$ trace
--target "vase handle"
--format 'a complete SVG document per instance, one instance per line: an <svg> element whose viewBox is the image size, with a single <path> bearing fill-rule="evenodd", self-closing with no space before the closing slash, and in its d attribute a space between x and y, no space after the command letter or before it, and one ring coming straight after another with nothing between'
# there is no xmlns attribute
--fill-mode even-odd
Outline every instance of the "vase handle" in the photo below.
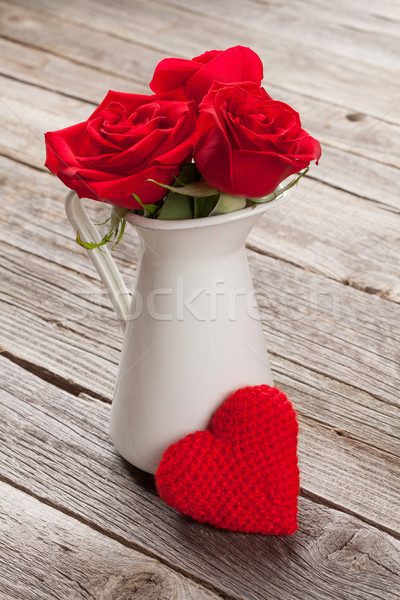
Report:
<svg viewBox="0 0 400 600"><path fill-rule="evenodd" d="M123 330L125 330L130 304L130 295L127 289L119 271L107 247L103 246L100 248L88 249L87 252L93 263L101 279L109 294L112 303ZM78 232L82 240L99 243L101 238L93 223L87 213L82 201L73 190L66 195L65 206L66 214L75 232Z"/></svg>

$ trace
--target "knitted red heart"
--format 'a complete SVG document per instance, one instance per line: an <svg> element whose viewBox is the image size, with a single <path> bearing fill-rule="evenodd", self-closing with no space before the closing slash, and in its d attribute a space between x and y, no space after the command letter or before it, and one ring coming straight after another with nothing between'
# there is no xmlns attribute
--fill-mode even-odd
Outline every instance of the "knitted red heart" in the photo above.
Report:
<svg viewBox="0 0 400 600"><path fill-rule="evenodd" d="M234 531L270 534L293 534L297 528L297 498L299 490L299 475L296 452L298 427L295 413L287 397L280 390L264 385L240 389L227 399L215 413L208 430L190 434L168 448L163 455L156 473L156 483L159 494L167 504L196 520Z"/></svg>

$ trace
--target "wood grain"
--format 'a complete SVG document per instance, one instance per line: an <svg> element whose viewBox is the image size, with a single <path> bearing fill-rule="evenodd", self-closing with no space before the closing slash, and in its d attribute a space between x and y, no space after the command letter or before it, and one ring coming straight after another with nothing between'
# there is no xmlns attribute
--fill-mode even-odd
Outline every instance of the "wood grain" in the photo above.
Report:
<svg viewBox="0 0 400 600"><path fill-rule="evenodd" d="M5 479L50 504L59 507L107 535L163 561L180 571L192 573L199 581L235 598L291 600L307 589L307 597L320 600L347 599L371 600L380 594L389 600L394 600L400 590L396 576L399 565L400 541L354 517L317 504L306 498L301 498L299 510L300 527L296 535L284 538L232 533L218 530L187 519L167 507L155 494L153 477L130 466L118 457L109 442L108 431L109 406L90 397L78 398L39 379L2 357L3 383L4 391L1 398L2 422L8 425L2 432L4 453L0 457L1 471Z"/></svg>
<svg viewBox="0 0 400 600"><path fill-rule="evenodd" d="M285 361L282 357L278 358L274 356L273 361L274 376L278 386L295 402L296 410L308 422L314 420L328 428L330 432L339 437L343 436L392 454L397 457L399 453L400 434L399 409L398 403L393 404L381 401L370 394L358 390L352 386L330 379L322 374L305 369L302 365Z"/></svg>
<svg viewBox="0 0 400 600"><path fill-rule="evenodd" d="M19 167L21 175L18 179L22 198L27 194L31 201L24 200L24 219L13 209L4 216L12 228L5 238L3 254L10 261L3 278L8 282L3 294L5 302L2 314L4 349L29 364L29 368L47 372L47 377L68 389L91 392L109 400L112 394L121 344L121 335L106 297L86 256L69 237L62 206L52 187L53 177L33 170L34 183L27 191L24 179L25 167ZM322 373L350 386L345 398L361 394L354 385L390 403L395 403L398 366L398 349L395 325L396 313L387 302L306 273L282 261L277 263L270 258L250 252L251 261L270 350L278 362L285 356L288 374L300 364L305 372ZM354 437L355 426L350 427L353 441L345 440L325 428L335 426L335 418L327 418L327 411L315 410L316 404L330 401L332 383L323 379L319 382L323 391L326 385L329 392L314 391L317 397L311 418L323 424L322 428L306 419L304 425L314 443L304 454L304 471L308 476L307 492L327 499L391 530L393 526L393 508L396 502L392 485L387 494L386 509L383 514L374 494L364 490L363 464L365 448L357 442L368 442L371 434L369 429ZM379 437L375 449L368 449L375 470L373 490L380 490L383 478L394 479L396 466L390 458L385 465L386 441ZM123 262L124 251L117 255L124 275L131 284L135 275L130 260L138 252L137 241L131 231L123 243L123 250L133 243ZM341 464L350 456L349 471L356 484L349 491L340 479ZM41 210L46 219L46 227L37 211L30 189L41 190ZM333 448L336 461L333 467L326 453L318 454L318 443ZM381 416L381 403L376 402L370 417L380 421L388 417ZM368 326L365 320L365 314L378 315L382 324L376 328L373 318ZM356 402L352 402L354 420L362 420L362 412ZM14 177L10 184L10 208L16 187ZM362 305L363 328L359 327L356 315ZM33 344L27 344L24 333L29 330ZM328 470L336 477L336 483L329 484ZM383 384L379 375L385 368L387 375ZM311 392L305 388L303 407L307 406L307 393ZM385 434L390 442L392 434L389 429ZM297 384L290 397L296 398ZM294 338L293 330L302 332ZM3 173L7 180L9 168ZM314 467L316 453L318 469Z"/></svg>
<svg viewBox="0 0 400 600"><path fill-rule="evenodd" d="M10 41L0 37L1 74L13 79L21 79L38 87L52 90L68 97L82 99L97 105L110 89L126 92L132 92L132 81L116 74L106 73L99 74L98 70L80 64L71 68L71 61L62 57L34 48L28 48L16 42ZM140 93L146 91L140 85L135 83L135 92Z"/></svg>
<svg viewBox="0 0 400 600"><path fill-rule="evenodd" d="M37 500L21 491L1 482L0 493L2 510L0 516L0 529L2 541L0 555L0 598L6 600L60 600L89 600L210 600L218 600L218 596L156 561L96 531L75 519Z"/></svg>
<svg viewBox="0 0 400 600"><path fill-rule="evenodd" d="M360 19L360 3L357 8L352 5L344 10L344 2L341 11L338 6L320 2L309 3L302 0L297 0L283 5L261 0L244 0L238 5L236 10L227 12L225 4L206 0L200 4L189 4L189 10L192 15L210 17L223 20L227 24L242 28L252 32L261 32L270 36L274 34L283 43L293 41L295 31L295 39L300 48L309 49L311 55L313 46L321 46L321 32L323 31L323 48L333 59L338 56L350 58L357 68L364 63L380 67L385 63L385 67L397 70L398 64L396 51L399 47L395 12L392 7L393 19L387 18L386 22L373 13L374 8L383 12L383 5L379 2L369 1L362 6L367 13L366 18ZM188 9L188 5L182 0L172 0L169 4L184 11Z"/></svg>
<svg viewBox="0 0 400 600"><path fill-rule="evenodd" d="M368 292L377 294L395 302L400 302L399 250L400 215L393 213L387 205L379 202L372 204L363 198L351 197L349 193L306 178L298 186L288 203L265 213L248 238L249 247L270 256L276 256L288 262ZM11 110L18 110L18 104L13 102L0 112L8 124L2 143L7 146L7 153L20 156L43 167L45 158L44 154L43 133L40 128L53 117L42 114L42 119L29 119L29 125L16 118L7 118ZM23 181L28 186L36 185L36 194L41 196L41 189L45 180L35 173L31 175L18 165L4 161L4 183L14 196L15 176L21 172L21 180L18 185L24 195ZM75 100L71 100L71 116L68 124L72 123L76 114L81 108ZM61 194L62 186L54 179L54 191L60 190L59 204L63 202ZM393 194L398 189L393 178ZM376 239L376 244L371 245L371 239ZM33 207L36 202L32 196Z"/></svg>
<svg viewBox="0 0 400 600"><path fill-rule="evenodd" d="M348 192L330 187L307 178L296 186L290 199L287 203L264 213L248 237L247 243L250 248L270 256L277 257L311 272L317 273L371 294L375 294L396 302L400 302L400 268L399 264L400 246L400 213L394 212L377 198L378 202L373 204ZM396 179L392 185L397 189Z"/></svg>
<svg viewBox="0 0 400 600"><path fill-rule="evenodd" d="M110 32L110 22L113 23L113 36L138 42L150 50L157 50L167 55L191 57L214 47L217 39L219 47L228 47L237 44L249 45L259 53L266 67L266 76L272 84L282 85L283 78L287 89L297 92L304 92L304 86L307 81L307 94L343 106L357 106L358 111L379 118L390 118L391 122L400 123L398 88L396 81L397 65L395 53L390 45L382 45L380 35L362 36L348 27L332 36L333 42L331 46L321 46L319 36L317 46L314 40L309 41L307 36L293 35L293 20L301 19L293 6L286 14L280 3L278 11L257 2L248 2L241 4L241 10L227 11L225 2L206 2L201 4L184 2L175 3L143 2L135 1L128 4L122 0L116 0L111 4L103 4L99 10L97 1L89 0L83 4L78 0L71 0L68 6L48 0L41 0L34 6L41 11L77 24L90 24L90 28L105 33ZM315 13L307 12L308 28L320 31ZM16 4L31 8L30 0L17 0ZM383 54L385 60L375 64L374 53ZM357 43L357 35L363 39ZM359 53L354 49L361 45Z"/></svg>
<svg viewBox="0 0 400 600"><path fill-rule="evenodd" d="M91 30L86 21L82 25L74 24L69 18L68 23L57 17L53 17L40 12L31 4L23 8L4 0L0 0L1 17L0 24L0 35L6 39L21 42L39 50L44 50L49 54L62 57L74 63L90 66L104 73L114 74L118 71L119 75L139 84L143 81L143 70L145 65L155 65L165 56L163 52L144 45L133 44L131 40L126 40L113 36L110 30L106 33Z"/></svg>
<svg viewBox="0 0 400 600"><path fill-rule="evenodd" d="M53 373L84 387L99 384L98 392L110 397L118 363L122 338L108 300L93 272L93 278L76 271L81 268L74 258L74 253L79 252L72 240L60 238L57 251L64 241L65 248L61 254L70 268L60 268L57 255L52 257L57 260L49 265L50 256L46 257L46 244L50 241L44 236L43 243L37 244L38 255L31 254L31 264L25 265L26 249L18 250L6 243L3 247L3 257L8 257L9 265L3 279L9 282L3 294L6 303L4 307L4 347L23 360L31 361L39 367L52 369ZM397 404L395 395L382 394L385 404L366 393L358 392L350 380L348 385L340 385L339 372L335 382L329 383L317 370L308 354L303 361L285 361L283 357L275 358L280 378L287 372L294 371L297 392L304 390L304 407L308 404L307 395L317 394L310 413L318 415L324 404L328 408L321 412L320 419L329 424L334 424L344 409L347 418L351 417L351 397L357 395L353 418L357 421L351 430L356 433L358 426L357 419L361 418L357 409L361 403L362 411L372 408L365 426L377 425L380 421L379 412L382 411L383 425L395 420ZM49 339L62 346L70 356L68 363L61 362L53 355ZM34 327L39 337L31 347L23 342L23 324L30 328ZM132 265L124 262L118 256L121 269L131 283L134 276ZM73 354L86 351L96 356L96 363L92 366ZM287 314L282 312L281 327L294 311L293 304L287 303ZM378 343L384 344L389 339L376 340L372 329L370 342L371 350ZM15 312L17 303L19 307L17 322L8 327L7 322ZM394 331L393 344L394 369L396 356L396 335ZM90 271L90 263L82 252L83 265ZM21 339L13 335L16 327L21 327ZM363 431L365 440L371 440L371 430ZM293 318L296 328L304 316L302 311L297 320ZM326 302L327 315L336 307ZM21 244L32 242L32 237L19 239ZM279 341L278 334L272 340L272 350ZM387 364L388 342L382 360ZM38 345L43 347L39 356L34 359ZM321 311L325 299L321 298L317 304ZM332 393L335 401L330 409L329 397ZM266 330L271 336L270 319L267 323ZM100 366L104 377L96 377ZM359 297L371 301L370 297L355 294ZM275 300L269 310L279 303ZM287 330L294 323L289 321ZM328 389L322 401L326 385ZM321 320L327 322L322 313ZM385 308L386 303L378 302ZM390 305L387 315L391 314ZM304 379L303 388L299 387ZM297 307L303 311L306 307ZM6 342L8 332L9 345ZM351 346L347 346L349 355Z"/></svg>

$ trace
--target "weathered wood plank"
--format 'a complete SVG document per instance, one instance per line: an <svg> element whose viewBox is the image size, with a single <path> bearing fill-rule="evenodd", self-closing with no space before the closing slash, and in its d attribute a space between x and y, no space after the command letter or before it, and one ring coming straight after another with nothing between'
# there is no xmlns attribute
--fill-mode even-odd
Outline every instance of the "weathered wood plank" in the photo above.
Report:
<svg viewBox="0 0 400 600"><path fill-rule="evenodd" d="M307 370L301 365L285 361L282 357L272 357L275 380L279 388L283 390L294 402L299 415L306 421L314 420L326 427L337 436L343 436L395 455L399 456L400 432L399 409L398 404L384 403L370 394L360 391L353 387L331 379L315 372Z"/></svg>
<svg viewBox="0 0 400 600"><path fill-rule="evenodd" d="M368 522L376 524L385 522L384 528L397 533L400 529L400 518L398 508L400 488L400 455L390 455L370 446L367 451L365 443L341 436L322 425L315 424L314 415L310 420L300 416L301 440L299 450L299 462L305 493L323 499L323 502L338 507L343 507L354 514L361 515ZM383 514L390 514L389 519L382 518ZM363 509L368 504L369 510Z"/></svg>
<svg viewBox="0 0 400 600"><path fill-rule="evenodd" d="M41 173L17 162L0 157L0 183L3 202L0 205L0 218L9 224L8 232L4 231L4 240L33 255L38 251L41 257L44 251L48 262L60 264L98 282L98 277L85 253L76 253L77 247L72 230L65 216L64 201L67 188L56 178L45 170ZM114 257L126 272L128 279L137 258L140 245L136 234L128 228L118 248L126 250L114 252ZM110 213L110 206L89 201L87 208L94 221L103 221ZM38 152L44 153L43 140L39 141L33 136L38 142Z"/></svg>
<svg viewBox="0 0 400 600"><path fill-rule="evenodd" d="M400 247L400 212L393 212L386 204L368 202L342 190L338 190L306 178L293 191L291 199L285 204L264 213L248 237L248 246L259 252L282 259L312 272L319 273L350 286L375 294L400 303L400 267L399 263ZM400 185L393 181L394 186L400 192Z"/></svg>
<svg viewBox="0 0 400 600"><path fill-rule="evenodd" d="M361 17L370 27L375 27L377 32L383 33L387 30L398 34L397 21L400 20L400 6L396 0L365 0L353 0L351 6L344 0L336 0L334 5L328 4L323 0L298 0L298 5L303 7L307 5L319 10L324 13L335 21L346 20L351 19L352 24L356 25ZM261 2L268 3L268 0L261 0Z"/></svg>
<svg viewBox="0 0 400 600"><path fill-rule="evenodd" d="M398 364L398 345L396 324L399 310L397 306L311 274L303 274L301 270L272 259L251 254L251 265L257 270L255 284L265 328L268 346L272 352L373 394L380 398L395 401L397 394ZM85 352L107 359L110 347L114 350L110 357L116 363L121 340L117 323L99 283L69 269L60 269L46 257L40 258L41 248L36 249L37 256L27 260L26 251L2 244L2 257L8 261L3 270L6 285L2 291L5 306L1 317L4 343L10 352L45 367L48 363L54 373L67 375L80 385L87 388L90 381L89 369L96 371L96 364L86 365ZM103 379L111 376L110 367L93 381L95 393L101 393L104 388ZM79 349L83 356L71 357L67 364L60 363L58 356L70 355L69 346ZM31 346L25 343L23 333L28 329L36 337ZM39 346L43 353L35 358ZM51 247L43 254L51 256ZM72 265L74 248L70 247ZM22 336L16 336L17 329Z"/></svg>
<svg viewBox="0 0 400 600"><path fill-rule="evenodd" d="M110 398L116 374L121 339L112 316L102 305L104 298L93 282L79 276L71 279L71 273L48 268L47 261L36 259L33 277L31 264L26 265L25 254L10 254L5 247L1 254L12 259L9 264L13 274L10 279L4 278L7 283L4 295L6 299L2 312L4 349L31 363L31 368L50 371L44 375L52 381L63 378L62 384L80 390L94 390L102 397ZM293 391L288 395L296 402L299 383L308 379L302 386L300 409L301 413L328 426L328 431L304 420L306 431L311 427L308 438L315 437L314 446L305 445L304 470L307 474L307 488L315 495L325 495L333 502L338 502L367 519L372 517L389 527L393 526L392 507L397 505L392 493L394 486L389 486L386 508L383 512L377 495L386 482L395 476L396 464L392 465L392 458L381 453L380 449L394 453L398 443L398 434L393 425L398 417L398 410L352 388L341 385L342 407L335 408L341 418L337 422L337 414L328 416L330 403L336 404L338 384L303 369L300 376L292 376L293 363L287 362L282 371L287 374ZM349 467L352 483L347 490L340 477L343 461L350 452L352 457ZM367 483L363 471L367 451L371 453L370 462L373 473ZM359 423L365 418L364 403L366 402L372 425L365 428ZM371 450L357 444L360 440L369 444L373 441L376 447ZM315 381L311 395L315 399L309 408L310 381ZM348 402L347 415L341 416L343 404ZM302 360L309 368L314 369L313 360ZM326 452L328 445L330 453L336 457L334 465ZM344 441L341 436L343 429L351 439ZM31 345L26 343L26 330L30 332ZM75 293L71 295L64 291L71 285ZM324 454L314 461L322 446ZM293 330L288 330L287 341L293 334ZM333 483L326 475L327 471L334 479ZM319 391L316 382L322 387ZM359 409L360 397L362 405Z"/></svg>
<svg viewBox="0 0 400 600"><path fill-rule="evenodd" d="M272 88L274 96L295 106L303 116L304 125L323 143L323 154L320 168L313 169L313 177L367 198L374 198L395 208L399 208L398 191L396 185L398 171L396 161L400 148L400 128L392 124L381 122L366 115L359 115L356 120L347 119L348 111L296 94ZM52 86L51 82L41 79L39 69L34 78L30 77L30 84L0 76L2 90L0 110L4 119L4 129L0 147L1 153L43 168L44 149L42 143L43 131L59 129L87 118L96 103L101 100L106 88L96 86L91 94L90 79L86 80L84 97L91 100L91 104L35 86ZM75 74L76 82L86 75L81 72L81 66L72 63L69 67ZM61 85L62 92L77 95L82 87ZM132 91L130 87L116 78L112 87ZM133 85L136 92L146 92L146 84ZM56 81L60 81L58 69L55 75ZM23 73L18 71L18 76L23 77ZM54 81L52 87L58 87Z"/></svg>
<svg viewBox="0 0 400 600"><path fill-rule="evenodd" d="M57 17L52 17L39 12L30 2L28 7L19 7L12 2L10 3L5 0L0 0L0 36L6 39L31 45L35 48L49 52L53 55L64 57L73 62L93 67L99 71L99 76L107 72L112 75L117 73L121 76L128 76L131 81L140 84L143 80L143 69L146 64L157 64L164 56L162 52L147 46L137 44L133 45L130 40L124 40L114 36L112 30L105 33L98 31L94 31L89 27L87 21L77 25L70 21L66 22Z"/></svg>
<svg viewBox="0 0 400 600"><path fill-rule="evenodd" d="M90 102L98 104L110 89L116 89L123 92L132 92L132 80L116 74L103 73L99 75L99 71L85 65L75 65L72 69L70 60L33 48L27 48L21 44L5 40L0 37L0 72L11 78L21 78L25 81L37 86ZM134 93L147 93L147 87L142 86L138 83L134 83Z"/></svg>
<svg viewBox="0 0 400 600"><path fill-rule="evenodd" d="M44 132L60 129L87 119L90 113L94 110L94 106L82 101L40 88L30 84L26 84L0 75L0 117L4 124L0 144L0 153L13 158L18 161L32 164L35 168L44 169L45 154L44 137Z"/></svg>
<svg viewBox="0 0 400 600"><path fill-rule="evenodd" d="M243 0L234 11L227 11L225 3L206 0L200 4L188 6L192 15L209 17L211 15L227 24L243 28L253 33L257 31L263 32L265 36L275 35L285 45L288 39L292 42L295 32L297 44L309 49L309 54L314 54L316 48L329 52L333 60L337 56L348 58L357 65L367 63L379 67L383 66L398 71L398 52L400 48L400 40L395 16L391 19L379 0L370 0L356 6L341 3L341 10L336 2L332 4L317 2L309 3L303 0L291 0L283 4L257 0ZM184 11L189 10L185 0L170 0L168 4ZM379 17L385 13L386 21ZM323 31L323 44L321 44L321 35ZM381 13L374 14L374 10Z"/></svg>
<svg viewBox="0 0 400 600"><path fill-rule="evenodd" d="M117 598L152 600L217 600L218 596L156 561L94 530L87 525L35 499L19 490L0 482L1 511L0 518L1 545L0 558L0 597L9 600L57 600L61 598L73 600L110 600Z"/></svg>
<svg viewBox="0 0 400 600"><path fill-rule="evenodd" d="M351 155L341 160L340 151L326 147L321 163L322 170L314 169L314 173L333 184L378 200L378 205L372 209L376 214L369 211L369 206L361 199L350 199L339 190L331 190L325 188L329 203L321 202L321 188L310 183L311 196L297 206L296 200L274 213L279 221L288 209L291 215L284 222L286 228L289 220L287 240L283 249L281 232L268 231L268 240L254 232L249 243L254 247L258 240L261 251L275 255L311 270L324 273L333 278L376 293L395 301L399 300L397 229L390 212L382 218L382 229L391 233L394 240L386 240L373 249L369 246L361 254L358 249L367 246L371 236L380 236L376 229L381 220L382 209L379 205L387 203L394 207L399 207L396 169ZM1 107L6 125L1 149L10 155L42 167L44 160L43 132L47 127L56 128L86 117L85 104L76 100L66 99L46 91L36 90L31 94L32 87L16 82L10 82L10 91L3 100ZM361 238L355 239L353 221L357 221L356 233L360 233ZM304 195L301 187L294 192L295 196ZM24 100L29 92L30 104ZM348 206L353 209L349 220ZM302 247L302 252L297 251L299 241ZM380 268L384 262L386 266L385 271ZM292 222L293 216L300 226ZM51 107L51 111L47 111L47 103ZM58 102L60 113L55 109ZM62 111L65 103L65 118ZM304 227L309 227L309 231L304 232ZM330 223L334 217L337 223ZM391 255L389 261L387 249Z"/></svg>
<svg viewBox="0 0 400 600"><path fill-rule="evenodd" d="M389 208L396 214L400 214L400 205L399 196L400 190L398 168L389 165L385 165L375 159L367 159L351 152L344 151L328 145L324 145L321 159L318 167L313 167L310 173L312 179L350 193L355 196L371 200ZM397 150L391 154L390 160L395 160ZM396 131L391 132L396 135Z"/></svg>
<svg viewBox="0 0 400 600"><path fill-rule="evenodd" d="M399 130L399 126L359 112L314 98L308 96L304 93L287 90L282 86L272 85L265 81L265 85L272 97L287 103L296 108L301 116L304 127L311 132L314 137L321 141L323 149L323 155L329 152L335 152L337 148L343 151L333 158L331 165L333 172L333 177L341 180L347 172L347 161L352 159L352 155L368 158L377 163L376 171L381 167L384 174L386 166L391 166L397 169L391 173L396 173L398 168L398 156L400 152L400 143L397 137ZM364 178L375 190L374 180L379 174L375 172L373 178L359 177L357 170L352 168L352 177L345 178L349 181L357 182L361 186ZM381 189L382 183L380 179L376 189ZM361 195L370 195L362 190ZM389 179L394 178L388 174ZM315 175L319 174L317 169Z"/></svg>
<svg viewBox="0 0 400 600"><path fill-rule="evenodd" d="M230 533L205 526L183 517L167 507L154 493L153 477L129 466L116 455L109 442L107 427L109 405L92 399L79 399L39 379L4 359L0 359L3 368L2 423L7 424L2 431L4 453L0 457L2 476L48 503L61 507L105 532L154 556L235 598L291 600L295 597L319 600L349 599L371 600L377 596L393 600L399 591L397 576L400 554L400 543L392 537L350 516L317 504L305 498L300 499L300 529L294 536L284 538Z"/></svg>
<svg viewBox="0 0 400 600"><path fill-rule="evenodd" d="M250 262L254 272L255 282L268 345L272 352L281 356L385 399L396 399L399 372L398 347L398 306L313 273L306 272L288 263L249 251ZM8 274L9 286L3 292L9 295L7 302L20 303L19 294L26 291L26 302L34 316L38 336L50 336L54 343L61 342L64 354L66 340L84 351L86 344L95 350L99 340L109 336L115 349L115 342L115 321L93 270L83 251L77 248L69 234L61 200L55 196L50 175L34 171L28 173L29 188L23 180L23 174L10 180L6 169L3 177L10 182L3 189L3 194L12 200L3 207L3 218L10 228L2 234L2 239L20 249L8 245L3 251L14 263L12 274ZM131 285L133 277L131 262L135 261L136 251L129 249L136 237L129 233L117 257L127 256L122 269ZM9 350L24 357L29 349L15 337L12 326L4 311L4 334L10 344ZM81 362L74 374L81 382L87 380ZM36 255L35 269L27 265L25 252ZM74 266L85 273L91 273L94 280L90 282L70 268ZM54 356L47 356L57 373L61 367ZM54 261L60 260L68 268L59 273ZM36 197L42 197L41 204L44 216L38 213ZM22 313L18 327L25 328L27 315ZM16 205L25 214L22 220L15 209ZM41 194L41 181L45 181L45 189ZM47 299L43 304L43 294L46 289ZM52 355L46 342L46 354ZM47 331L39 333L44 325Z"/></svg>
<svg viewBox="0 0 400 600"><path fill-rule="evenodd" d="M288 4L288 15L281 5L275 10L258 3L252 3L244 18L236 18L237 11L226 10L226 4L208 2L192 7L180 1L178 6L150 2L142 3L117 0L98 9L98 4L92 0L83 3L73 0L67 6L47 0L40 0L40 4L36 3L36 8L53 16L61 17L78 25L90 23L90 28L108 33L113 21L113 35L123 39L133 40L152 50L156 49L165 55L192 56L216 45L224 47L239 43L252 46L261 56L266 66L265 78L274 85L281 85L284 77L285 88L304 94L306 84L308 94L342 106L353 107L353 112L363 112L379 118L386 118L393 122L400 123L400 111L396 107L398 100L398 87L396 82L397 60L389 45L382 44L380 35L372 36L372 49L368 38L363 37L359 57L353 47L358 45L351 27L328 38L332 40L332 47L320 45L320 30L309 12L303 20L309 19L315 28L318 40L309 42L307 37L298 36L294 25L295 9ZM384 54L385 60L375 64L366 60L375 52ZM17 0L16 4L31 8L29 0ZM350 52L346 44L346 39L351 41ZM221 10L224 14L222 18L217 15Z"/></svg>

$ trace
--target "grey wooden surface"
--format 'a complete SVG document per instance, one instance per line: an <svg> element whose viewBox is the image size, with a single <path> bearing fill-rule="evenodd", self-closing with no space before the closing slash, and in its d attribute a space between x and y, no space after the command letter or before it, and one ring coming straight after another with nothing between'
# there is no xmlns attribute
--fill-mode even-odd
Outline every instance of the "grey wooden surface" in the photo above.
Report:
<svg viewBox="0 0 400 600"><path fill-rule="evenodd" d="M399 3L389 0L307 0L270 1L262 0L143 1L133 0L0 0L0 69L1 301L0 492L1 498L0 599L183 599L310 600L396 599L400 597L399 426L400 200L399 169L400 146ZM249 45L261 55L265 68L265 86L272 96L292 104L301 113L304 127L323 143L321 164L299 185L289 203L265 214L248 238L248 251L276 384L288 394L298 412L301 485L298 533L285 538L229 533L198 524L168 508L156 494L152 477L128 465L115 453L108 436L108 420L122 337L107 297L87 256L76 244L63 211L64 186L44 169L43 132L84 120L109 89L144 93L156 63L165 56L191 57L211 48L222 48L237 44ZM128 231L115 258L129 286L134 282L138 243L133 231ZM104 206L89 206L95 216L104 215Z"/></svg>

